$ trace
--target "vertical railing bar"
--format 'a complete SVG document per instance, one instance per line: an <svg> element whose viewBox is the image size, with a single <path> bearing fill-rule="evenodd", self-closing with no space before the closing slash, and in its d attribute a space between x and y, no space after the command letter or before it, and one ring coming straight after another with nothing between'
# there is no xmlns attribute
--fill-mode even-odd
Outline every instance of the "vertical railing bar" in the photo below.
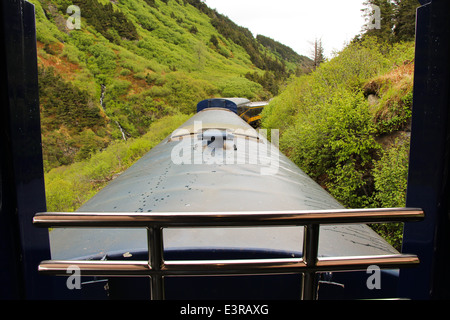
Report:
<svg viewBox="0 0 450 320"><path fill-rule="evenodd" d="M320 225L316 224L309 224L304 226L303 259L307 266L314 268L317 262L319 242L319 235ZM302 300L317 300L317 287L318 283L316 273L315 271L311 271L303 273L303 281Z"/></svg>
<svg viewBox="0 0 450 320"><path fill-rule="evenodd" d="M164 259L163 254L163 232L161 226L152 226L147 228L147 234L149 257L149 262L151 269L157 271L161 271ZM164 300L164 283L162 275L157 274L151 276L151 300Z"/></svg>

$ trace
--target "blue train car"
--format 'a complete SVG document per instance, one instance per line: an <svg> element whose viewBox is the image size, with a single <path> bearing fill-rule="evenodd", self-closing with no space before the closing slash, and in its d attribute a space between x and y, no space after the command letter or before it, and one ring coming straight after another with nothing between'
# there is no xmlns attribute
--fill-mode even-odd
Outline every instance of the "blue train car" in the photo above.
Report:
<svg viewBox="0 0 450 320"><path fill-rule="evenodd" d="M243 106L244 106L251 102L248 99L244 98L217 98L213 99L206 99L202 101L200 101L197 105L197 112L199 112L209 108L222 108L227 109L237 114L238 114L238 110Z"/></svg>

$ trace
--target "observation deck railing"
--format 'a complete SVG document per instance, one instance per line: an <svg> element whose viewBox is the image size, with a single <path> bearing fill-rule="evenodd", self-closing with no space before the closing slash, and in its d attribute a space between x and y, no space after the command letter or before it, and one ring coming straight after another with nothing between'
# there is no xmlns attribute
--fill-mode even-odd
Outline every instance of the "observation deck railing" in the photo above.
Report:
<svg viewBox="0 0 450 320"><path fill-rule="evenodd" d="M424 213L421 209L407 208L394 208L390 209L358 209L268 212L243 212L205 213L201 212L173 213L103 213L99 212L47 213L37 213L32 222L39 227L65 228L82 227L109 228L113 227L128 228L147 228L149 257L148 261L132 261L54 260L42 261L39 266L39 272L43 274L67 276L68 267L77 266L83 276L102 276L107 277L122 276L149 276L151 280L151 300L164 300L164 277L176 275L181 276L218 275L245 275L294 273L303 274L303 285L301 298L305 300L317 299L318 284L316 273L325 272L366 270L370 265L375 265L382 269L393 269L414 266L420 263L417 255L407 254L381 255L373 256L319 257L318 253L320 225L381 223L421 221L424 217ZM304 226L303 252L301 258L220 260L168 261L164 259L163 229L177 227L189 228L208 227L261 227L263 226Z"/></svg>

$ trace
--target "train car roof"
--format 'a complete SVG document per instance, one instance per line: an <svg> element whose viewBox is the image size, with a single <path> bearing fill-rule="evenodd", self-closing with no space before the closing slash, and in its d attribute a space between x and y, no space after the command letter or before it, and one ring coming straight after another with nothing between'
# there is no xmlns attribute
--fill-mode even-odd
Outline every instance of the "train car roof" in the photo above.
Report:
<svg viewBox="0 0 450 320"><path fill-rule="evenodd" d="M206 99L202 101L197 104L197 112L199 112L208 108L221 108L228 109L236 113L239 106L250 102L251 101L245 98L214 98L212 99Z"/></svg>
<svg viewBox="0 0 450 320"><path fill-rule="evenodd" d="M196 134L186 134L182 140L167 138L109 184L77 211L92 212L232 212L246 211L336 209L344 207L286 157L278 152L273 152L266 163L269 168L271 161L278 161L277 173L266 175L261 174L262 165L249 163L215 164L178 163L174 159L176 149L192 150L191 142L198 138ZM166 249L201 248L250 248L290 252L297 255L302 249L303 227L275 228L224 228L168 229L164 231L164 241ZM52 259L69 259L75 257L97 256L109 252L126 252L147 247L146 230L106 229L54 229L50 234ZM347 255L390 254L398 253L370 228L364 225L349 225L347 226L321 226L321 239L319 247L319 255L326 256L334 255L343 256ZM257 136L257 132L238 116L228 111L217 109L198 113L179 128L193 130L193 123L201 123L207 128L212 127L225 128L232 132L245 128L248 133ZM253 147L270 143L261 136L257 139L240 136L236 138L246 142ZM231 148L226 151L242 156L249 161L248 152L238 144L238 148Z"/></svg>
<svg viewBox="0 0 450 320"><path fill-rule="evenodd" d="M257 132L250 126L233 112L228 109L218 108L209 108L199 112L199 115L192 117L183 124L176 130L173 133L170 138L173 139L181 135L194 134L198 134L204 131L216 129L221 130L226 130L231 133L239 135L245 135L248 137L258 138Z"/></svg>

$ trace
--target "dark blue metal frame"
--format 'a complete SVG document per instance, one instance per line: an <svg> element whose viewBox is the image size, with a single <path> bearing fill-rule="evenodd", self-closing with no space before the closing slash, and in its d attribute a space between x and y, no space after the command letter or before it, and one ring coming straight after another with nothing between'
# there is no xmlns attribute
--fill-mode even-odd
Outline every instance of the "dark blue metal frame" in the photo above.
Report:
<svg viewBox="0 0 450 320"><path fill-rule="evenodd" d="M449 210L449 171L450 132L448 126L450 122L450 96L450 21L448 17L450 13L450 2L446 0L421 1L425 5L419 8L417 12L415 75L410 162L407 197L407 206L416 206L424 209L425 221L418 223L405 223L403 252L415 252L421 261L420 267L409 270L402 270L400 274L400 296L415 299L444 299L450 296L448 287L450 283L448 274L450 237Z"/></svg>
<svg viewBox="0 0 450 320"><path fill-rule="evenodd" d="M43 299L51 297L51 279L38 274L37 267L41 260L50 257L48 234L47 230L33 227L32 220L35 212L46 209L42 156L37 73L37 62L34 6L28 2L5 0L0 4L0 63L1 91L0 114L1 186L0 191L0 250L1 254L0 265L0 299Z"/></svg>

